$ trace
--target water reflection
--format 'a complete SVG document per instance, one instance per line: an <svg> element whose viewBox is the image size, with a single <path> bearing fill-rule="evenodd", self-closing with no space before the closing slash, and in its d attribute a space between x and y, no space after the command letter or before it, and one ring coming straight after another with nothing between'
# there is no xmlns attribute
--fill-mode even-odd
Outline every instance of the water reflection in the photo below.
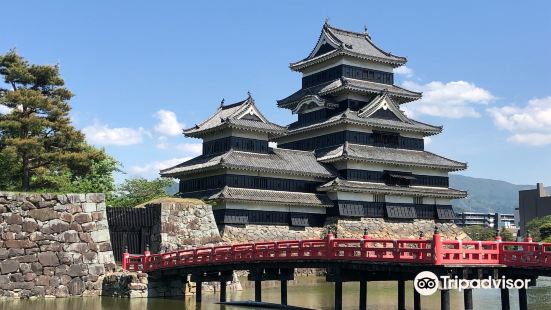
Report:
<svg viewBox="0 0 551 310"><path fill-rule="evenodd" d="M54 299L24 300L0 301L0 309L13 310L92 310L97 309L116 310L169 310L196 309L193 295L184 298L166 299L130 299L97 297ZM307 277L290 283L288 295L289 304L316 309L332 309L333 301L333 284L325 282L324 278ZM369 309L392 310L396 309L397 292L395 282L369 282L368 287L368 301ZM538 310L551 309L551 281L547 279L539 279L537 287L528 289L529 305L530 309ZM474 290L474 309L493 310L500 310L500 290ZM358 283L344 283L343 288L343 309L357 309L359 296ZM218 294L205 292L203 296L203 302L197 309L207 310L214 309L218 310L245 309L233 306L221 306L214 303L219 299ZM240 292L228 292L228 300L254 300L254 291L247 283L243 283L246 288ZM278 303L279 299L279 287L275 285L271 286L265 285L262 295L264 301ZM423 309L439 309L440 305L439 294L422 298ZM462 294L456 291L451 291L451 309L463 309L463 299ZM406 283L406 305L408 309L413 309L413 289L410 283ZM518 308L518 296L516 291L511 290L511 309Z"/></svg>

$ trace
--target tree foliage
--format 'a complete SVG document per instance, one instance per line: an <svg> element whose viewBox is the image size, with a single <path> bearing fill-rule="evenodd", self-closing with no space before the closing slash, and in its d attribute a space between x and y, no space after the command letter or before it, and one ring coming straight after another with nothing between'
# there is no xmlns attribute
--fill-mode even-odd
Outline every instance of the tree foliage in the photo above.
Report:
<svg viewBox="0 0 551 310"><path fill-rule="evenodd" d="M535 218L526 224L526 230L530 232L534 241L541 241L544 239L549 237L550 236L542 236L542 232L545 235L547 231L547 227L551 224L551 215L550 215L543 217ZM539 230L543 227L543 231Z"/></svg>
<svg viewBox="0 0 551 310"><path fill-rule="evenodd" d="M515 238L513 234L509 229L503 228L500 231L500 235L502 239L502 241L515 241Z"/></svg>
<svg viewBox="0 0 551 310"><path fill-rule="evenodd" d="M121 185L118 185L116 195L108 201L109 205L116 207L132 207L146 202L153 199L165 196L167 196L166 189L174 182L170 179L158 178L150 181L144 178L133 178L125 180Z"/></svg>
<svg viewBox="0 0 551 310"><path fill-rule="evenodd" d="M70 109L69 101L73 95L64 85L58 66L30 64L14 50L0 56L0 74L4 81L4 85L0 84L0 104L8 108L8 112L0 115L0 188L8 190L21 190L79 192L112 192L114 188L113 172L118 170L118 163L103 150L99 150L86 144L83 133L72 126L69 115Z"/></svg>
<svg viewBox="0 0 551 310"><path fill-rule="evenodd" d="M496 234L495 230L493 228L487 227L480 225L473 225L471 226L467 226L463 228L463 230L471 239L479 241L486 241L495 240Z"/></svg>

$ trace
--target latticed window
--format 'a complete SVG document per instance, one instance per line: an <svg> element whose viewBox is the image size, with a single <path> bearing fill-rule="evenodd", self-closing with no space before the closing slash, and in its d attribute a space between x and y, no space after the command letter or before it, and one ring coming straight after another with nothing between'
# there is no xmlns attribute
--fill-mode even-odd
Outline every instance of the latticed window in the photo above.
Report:
<svg viewBox="0 0 551 310"><path fill-rule="evenodd" d="M372 195L374 196L374 202L385 202L385 195L383 194L376 194Z"/></svg>

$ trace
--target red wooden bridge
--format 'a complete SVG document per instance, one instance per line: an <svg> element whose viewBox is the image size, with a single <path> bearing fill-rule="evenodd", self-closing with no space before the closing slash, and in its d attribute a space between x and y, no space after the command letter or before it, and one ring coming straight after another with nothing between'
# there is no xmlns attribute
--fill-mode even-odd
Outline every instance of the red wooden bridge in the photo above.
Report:
<svg viewBox="0 0 551 310"><path fill-rule="evenodd" d="M337 286L341 281L355 281L385 279L395 279L399 281L399 296L398 305L404 304L404 298L400 299L403 294L403 281L412 279L418 271L428 270L438 274L451 273L466 278L481 277L482 274L505 275L518 279L521 275L535 280L538 275L548 275L551 271L551 243L535 243L529 235L524 242L502 242L499 235L496 241L471 241L443 240L436 230L432 239L404 239L400 240L374 239L366 235L362 239L342 238L335 238L330 234L323 239L262 242L198 248L156 254L152 254L148 251L141 255L123 254L122 266L124 270L166 274L170 271L180 270L187 274L198 273L202 274L228 270L246 269L258 275L251 277L256 281L267 280L267 270L278 269L275 273L281 281L282 269L306 267L327 267L330 275L332 266L339 270L352 268L359 265L358 272L337 272L331 281L336 283L336 294L339 294ZM442 294L442 309L449 309L449 295ZM472 295L465 297L465 305L468 310L468 298L472 308ZM503 309L509 309L507 291L507 300L502 299ZM415 308L420 310L420 296L416 296ZM367 276L358 278L349 274L363 273ZM336 295L335 308L339 308L340 301ZM402 281L402 291L400 294L400 281ZM225 301L225 283L223 288ZM256 293L260 296L260 287ZM286 291L285 300L281 302L286 305Z"/></svg>

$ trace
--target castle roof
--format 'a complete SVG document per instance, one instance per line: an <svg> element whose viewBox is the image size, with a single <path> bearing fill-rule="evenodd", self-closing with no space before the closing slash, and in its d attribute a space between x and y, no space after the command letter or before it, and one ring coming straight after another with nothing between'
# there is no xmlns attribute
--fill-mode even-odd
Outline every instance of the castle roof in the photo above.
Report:
<svg viewBox="0 0 551 310"><path fill-rule="evenodd" d="M362 145L347 143L343 143L345 144L334 147L325 148L317 151L317 157L319 162L328 163L343 160L351 160L387 164L408 166L425 167L448 170L452 171L457 170L462 170L466 169L466 164L443 157L430 152L424 151L413 150Z"/></svg>
<svg viewBox="0 0 551 310"><path fill-rule="evenodd" d="M331 192L337 191L360 192L366 192L386 194L407 195L428 197L447 198L457 199L455 198L463 198L467 196L467 192L449 188L448 188L413 186L406 187L396 186L390 186L383 183L379 183L355 181L344 180L339 178L335 178L329 182L318 187L318 191Z"/></svg>
<svg viewBox="0 0 551 310"><path fill-rule="evenodd" d="M268 154L254 153L232 150L222 154L213 156L204 156L202 155L175 166L161 171L161 176L166 177L174 177L222 168L262 172L267 172L324 178L328 179L332 177L334 172L317 161L313 152L301 151L275 148L269 150Z"/></svg>
<svg viewBox="0 0 551 310"><path fill-rule="evenodd" d="M209 199L222 199L226 201L234 201L265 202L279 204L305 206L324 207L326 208L334 206L332 202L325 194L281 191L240 188L230 187L226 186L220 191L209 197Z"/></svg>
<svg viewBox="0 0 551 310"><path fill-rule="evenodd" d="M305 97L315 95L319 97L337 94L342 91L350 91L363 94L380 94L385 92L394 99L396 103L400 104L416 100L421 98L422 93L411 91L395 85L379 83L371 81L362 80L345 77L341 77L332 81L307 88L302 88L291 95L283 99L277 101L279 107L286 108L294 110L297 106Z"/></svg>
<svg viewBox="0 0 551 310"><path fill-rule="evenodd" d="M408 118L398 107L387 93L383 93L376 97L367 105L358 111L353 111L349 109L337 114L322 121L311 124L303 124L297 123L297 125L292 124L288 126L287 136L333 126L337 124L351 124L383 129L396 130L421 133L428 136L440 133L442 130L442 126L435 126L424 123ZM390 110L396 117L394 118L380 118L374 114L381 109Z"/></svg>
<svg viewBox="0 0 551 310"><path fill-rule="evenodd" d="M236 128L246 130L269 133L273 136L282 135L285 131L285 127L269 122L259 110L256 106L254 99L249 95L245 100L229 105L223 105L223 102L215 113L203 122L191 128L183 130L185 135L191 137L201 137L209 133L227 128Z"/></svg>
<svg viewBox="0 0 551 310"><path fill-rule="evenodd" d="M316 45L312 52L305 59L290 64L290 68L295 71L301 71L310 66L341 55L345 55L353 57L382 63L397 67L407 63L407 58L394 55L379 48L372 40L367 31L362 33L349 31L333 27L326 22L323 27Z"/></svg>

